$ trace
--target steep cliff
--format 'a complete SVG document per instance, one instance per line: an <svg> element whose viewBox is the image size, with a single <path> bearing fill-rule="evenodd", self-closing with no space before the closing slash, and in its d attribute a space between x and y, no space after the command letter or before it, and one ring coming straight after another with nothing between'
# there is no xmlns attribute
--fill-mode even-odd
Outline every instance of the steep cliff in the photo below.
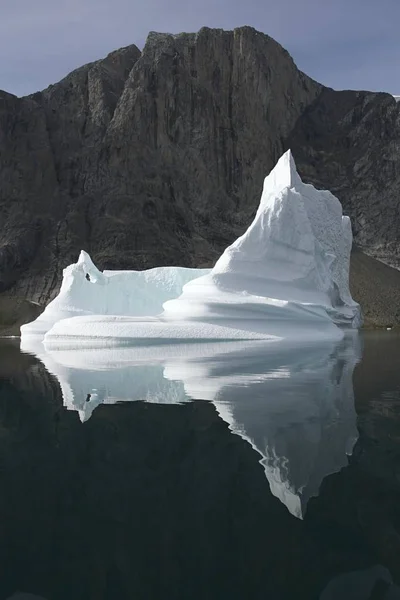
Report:
<svg viewBox="0 0 400 600"><path fill-rule="evenodd" d="M400 266L400 106L391 95L364 92L336 91L324 89L315 102L305 110L287 141L287 145L293 147L299 168L305 179L320 187L330 189L341 201L345 211L352 217L353 231L357 244L370 254L396 267Z"/></svg>
<svg viewBox="0 0 400 600"><path fill-rule="evenodd" d="M362 92L335 92L320 85L299 71L288 53L273 39L247 26L230 31L202 28L198 33L174 35L150 33L142 53L134 45L114 52L105 59L80 68L49 89L22 99L0 92L0 291L44 304L57 293L63 267L75 261L81 248L86 249L101 268L146 268L158 265L210 266L229 243L245 230L255 212L264 178L285 148L291 147L303 178L336 194L353 220L357 243L368 252L393 264L400 264L398 197L400 185L400 107L390 95Z"/></svg>

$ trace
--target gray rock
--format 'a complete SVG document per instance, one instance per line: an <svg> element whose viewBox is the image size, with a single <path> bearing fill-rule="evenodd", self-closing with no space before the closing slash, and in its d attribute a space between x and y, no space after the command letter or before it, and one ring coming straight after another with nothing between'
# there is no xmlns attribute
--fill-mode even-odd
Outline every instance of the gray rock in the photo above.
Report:
<svg viewBox="0 0 400 600"><path fill-rule="evenodd" d="M347 214L351 215L356 244L373 256L396 267L400 267L400 220L399 209L400 187L400 106L389 94L362 92L340 92L324 89L318 98L303 114L287 141L287 145L294 147L294 154L303 177L318 187L330 189L340 199Z"/></svg>
<svg viewBox="0 0 400 600"><path fill-rule="evenodd" d="M351 258L350 271L350 285L352 296L362 305L364 316L364 326L368 328L391 328L400 324L400 271L390 267L360 251L358 248L354 248Z"/></svg>
<svg viewBox="0 0 400 600"><path fill-rule="evenodd" d="M337 194L355 223L356 242L367 252L397 266L400 262L398 199L400 163L400 107L390 95L364 92L335 92L323 87L299 71L288 53L275 40L247 26L230 31L202 28L198 33L173 35L150 32L142 54L134 45L112 53L107 58L78 69L47 90L22 99L0 92L0 291L46 304L57 292L64 267L77 259L80 249L88 250L100 268L143 268L171 264L203 267L212 265L222 250L247 228L258 204L264 178L286 147L292 147L302 177Z"/></svg>

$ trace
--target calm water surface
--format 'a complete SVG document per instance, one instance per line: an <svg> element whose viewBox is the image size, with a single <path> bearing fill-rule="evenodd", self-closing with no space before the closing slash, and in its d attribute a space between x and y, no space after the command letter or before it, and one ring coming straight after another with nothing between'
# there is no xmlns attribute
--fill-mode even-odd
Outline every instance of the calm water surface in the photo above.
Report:
<svg viewBox="0 0 400 600"><path fill-rule="evenodd" d="M392 331L349 336L341 344L298 346L232 343L134 349L129 348L47 351L40 345L20 346L17 340L0 340L0 599L28 593L49 600L200 599L273 599L400 599L400 337Z"/></svg>

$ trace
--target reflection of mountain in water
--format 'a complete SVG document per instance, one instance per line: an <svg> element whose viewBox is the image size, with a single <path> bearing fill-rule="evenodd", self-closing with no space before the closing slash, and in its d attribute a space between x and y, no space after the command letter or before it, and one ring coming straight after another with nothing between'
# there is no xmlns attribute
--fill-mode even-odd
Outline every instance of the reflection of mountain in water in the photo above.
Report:
<svg viewBox="0 0 400 600"><path fill-rule="evenodd" d="M128 400L145 400L149 402L177 404L192 399L205 399L213 403L222 419L228 423L232 432L242 437L258 452L273 494L282 501L293 515L302 518L309 497L317 495L323 477L344 467L357 437L352 380L353 369L358 359L358 336L352 334L339 344L299 346L286 343L233 343L172 346L160 348L119 348L45 352L42 348L34 350L46 367L60 382L65 406L79 411L81 420L88 420L97 404Z"/></svg>

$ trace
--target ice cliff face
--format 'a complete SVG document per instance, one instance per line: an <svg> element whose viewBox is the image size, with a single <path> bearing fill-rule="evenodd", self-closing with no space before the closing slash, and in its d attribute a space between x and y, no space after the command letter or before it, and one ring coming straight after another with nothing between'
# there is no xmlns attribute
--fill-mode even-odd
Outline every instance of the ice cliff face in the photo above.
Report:
<svg viewBox="0 0 400 600"><path fill-rule="evenodd" d="M265 181L261 200L255 219L245 233L226 249L211 272L185 285L182 294L178 299L169 301L164 305L164 317L168 319L265 319L284 322L328 320L338 325L357 327L361 324L360 306L352 300L349 289L349 267L352 238L350 219L342 215L342 208L338 199L329 192L316 190L313 186L302 182L299 176L290 149L281 158Z"/></svg>
<svg viewBox="0 0 400 600"><path fill-rule="evenodd" d="M181 293L183 285L192 279L208 272L209 270L194 269L175 267L162 267L141 271L99 271L86 252L81 251L78 261L64 269L60 292L56 298L48 304L45 310L36 320L21 327L21 337L38 336L42 338L57 322L74 317L86 317L90 315L138 316L151 316L159 314L165 301L175 297Z"/></svg>

